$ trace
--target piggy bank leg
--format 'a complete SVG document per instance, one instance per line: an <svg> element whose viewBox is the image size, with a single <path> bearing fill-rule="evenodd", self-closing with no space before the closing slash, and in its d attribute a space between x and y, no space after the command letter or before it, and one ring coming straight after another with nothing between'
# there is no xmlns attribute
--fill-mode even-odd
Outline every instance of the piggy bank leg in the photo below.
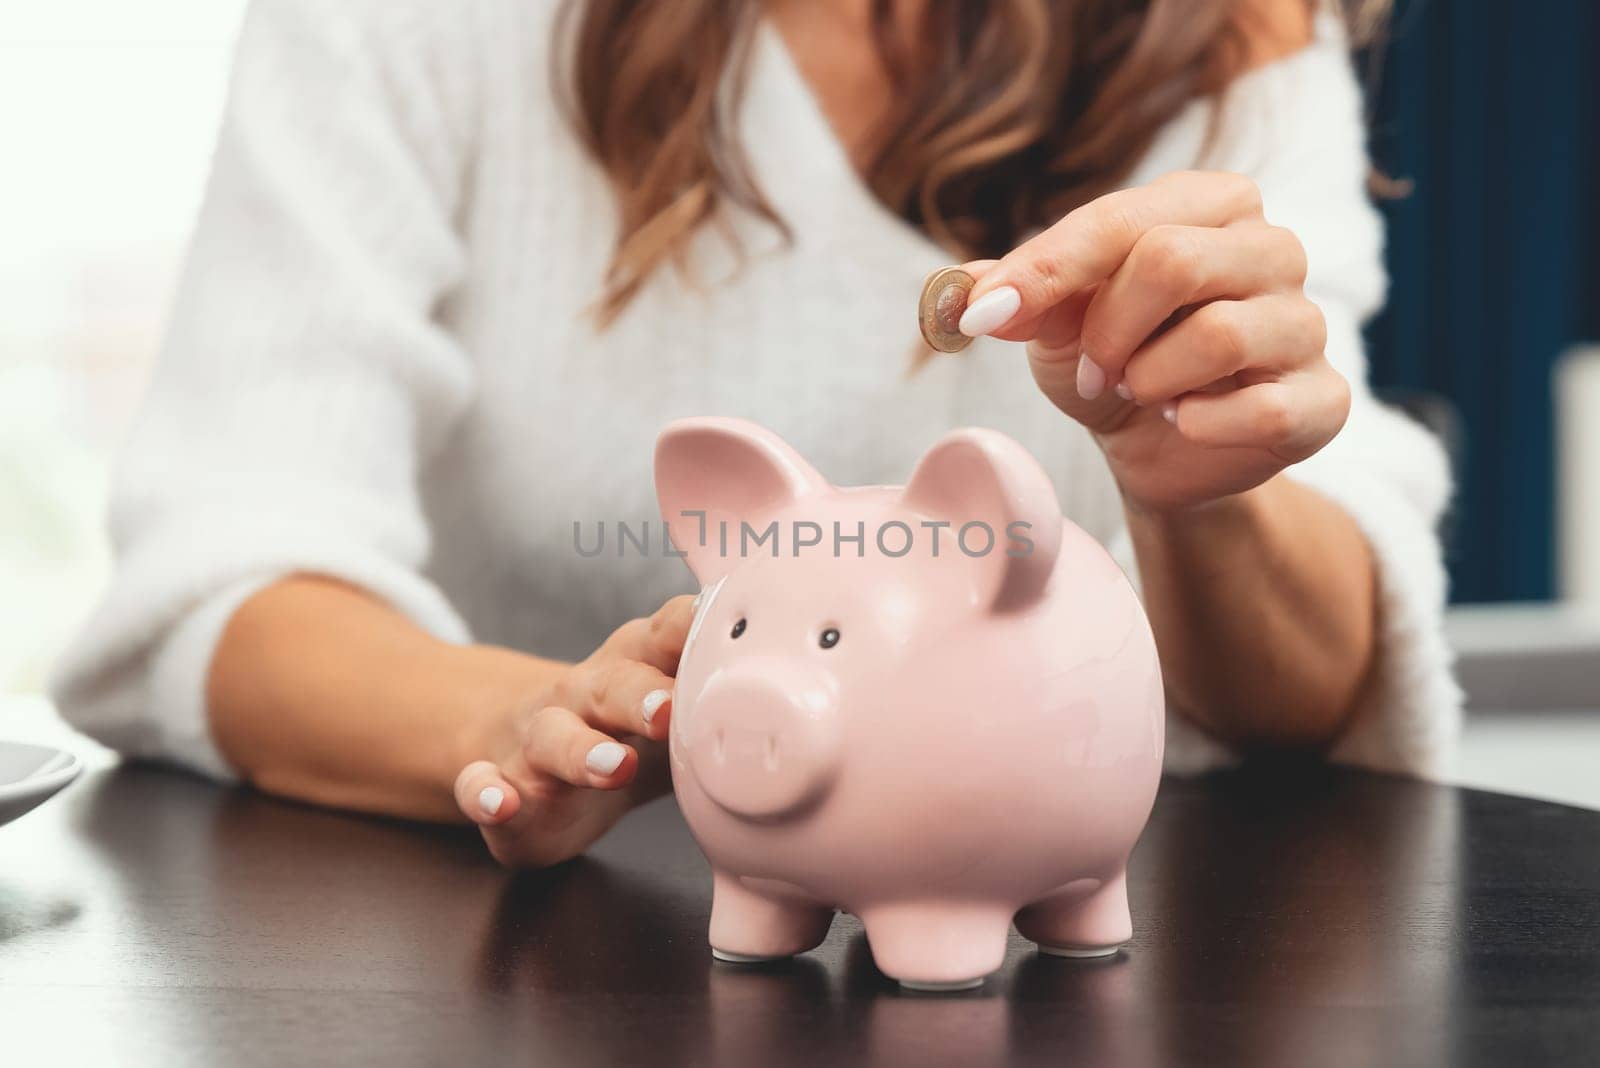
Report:
<svg viewBox="0 0 1600 1068"><path fill-rule="evenodd" d="M1131 920L1127 898L1125 870L1097 884L1092 880L1080 880L1057 893L1020 911L1015 920L1019 933L1037 943L1041 952L1061 957L1086 958L1111 956L1131 938Z"/></svg>
<svg viewBox="0 0 1600 1068"><path fill-rule="evenodd" d="M1010 918L1008 910L994 906L939 902L931 903L895 903L864 909L859 912L875 962L881 971L910 990L945 991L968 989L981 985L985 977L999 968L1004 958Z"/></svg>
<svg viewBox="0 0 1600 1068"><path fill-rule="evenodd" d="M713 954L717 959L734 963L748 963L787 957L813 948L825 938L833 917L833 910L791 900L782 900L753 892L737 877L721 872L713 872L713 899L709 938Z"/></svg>

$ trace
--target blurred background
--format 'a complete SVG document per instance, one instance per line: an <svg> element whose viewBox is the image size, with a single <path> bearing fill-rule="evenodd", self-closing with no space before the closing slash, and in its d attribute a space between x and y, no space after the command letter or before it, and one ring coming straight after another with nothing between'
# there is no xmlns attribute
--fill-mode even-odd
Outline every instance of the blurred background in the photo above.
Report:
<svg viewBox="0 0 1600 1068"><path fill-rule="evenodd" d="M1391 301L1369 330L1374 383L1447 439L1461 486L1446 532L1455 607L1449 624L1473 710L1456 775L1464 781L1600 806L1600 554L1600 178L1600 81L1591 71L1600 50L1600 7L1591 0L1399 0L1388 40L1359 58L1369 80L1375 161L1405 194L1389 198ZM129 423L159 344L165 312L203 186L244 0L59 0L0 6L0 126L9 142L0 195L0 734L60 734L40 693L51 659L89 608L109 569L102 522L109 461Z"/></svg>

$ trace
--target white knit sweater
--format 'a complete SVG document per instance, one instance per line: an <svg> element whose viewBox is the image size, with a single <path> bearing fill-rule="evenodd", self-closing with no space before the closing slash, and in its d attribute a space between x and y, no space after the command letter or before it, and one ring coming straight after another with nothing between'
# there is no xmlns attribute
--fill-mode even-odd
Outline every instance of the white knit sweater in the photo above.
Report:
<svg viewBox="0 0 1600 1068"><path fill-rule="evenodd" d="M732 220L748 251L741 262L712 231L695 241L699 288L666 271L653 278L617 324L598 334L584 314L599 291L616 224L609 186L560 118L549 90L550 1L258 0L247 18L214 169L155 381L120 468L109 518L120 563L112 589L58 669L54 693L68 720L114 748L231 776L208 735L203 682L222 625L247 595L287 572L324 572L368 589L444 640L492 642L558 657L582 657L615 626L691 586L681 561L637 554L580 558L572 527L653 517L652 438L667 419L692 414L737 414L773 427L837 483L900 483L933 439L958 424L990 425L1022 441L1052 472L1065 512L1134 568L1115 490L1092 440L1038 393L1018 346L985 338L906 377L920 279L950 256L883 208L860 181L775 31L762 27L741 124L758 183L796 235L791 245L753 218ZM1261 185L1269 219L1296 231L1310 254L1309 292L1329 321L1328 355L1355 384L1354 413L1338 440L1290 473L1341 503L1369 536L1379 565L1382 621L1379 670L1337 759L1425 773L1437 766L1457 728L1458 698L1440 628L1444 578L1433 527L1448 494L1446 467L1435 441L1368 394L1359 325L1382 301L1381 221L1366 199L1361 102L1336 19L1324 14L1309 48L1240 78L1224 98L1221 138L1202 156L1212 102L1196 102L1166 128L1127 184L1193 165L1247 173ZM1169 765L1193 769L1228 758L1221 748L1174 719L1169 730Z"/></svg>

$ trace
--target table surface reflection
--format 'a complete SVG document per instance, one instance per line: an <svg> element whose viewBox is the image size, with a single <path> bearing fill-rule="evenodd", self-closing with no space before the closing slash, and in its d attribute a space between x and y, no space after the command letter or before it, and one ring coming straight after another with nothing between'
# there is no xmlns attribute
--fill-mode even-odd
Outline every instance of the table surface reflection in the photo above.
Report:
<svg viewBox="0 0 1600 1068"><path fill-rule="evenodd" d="M244 1064L963 1064L1057 1062L1084 1064L1592 1064L1600 1049L1600 812L1319 767L1245 770L1193 781L1167 780L1130 870L1135 940L1117 959L1095 963L1041 957L1014 935L1004 969L976 993L944 997L903 993L874 969L858 923L843 915L821 949L788 963L754 968L714 964L705 945L710 876L670 799L635 812L587 857L547 872L510 875L493 866L470 834L339 815L219 788L161 770L131 767L99 772L0 833L0 1063L42 1063L41 1050L72 1051L61 1063Z"/></svg>

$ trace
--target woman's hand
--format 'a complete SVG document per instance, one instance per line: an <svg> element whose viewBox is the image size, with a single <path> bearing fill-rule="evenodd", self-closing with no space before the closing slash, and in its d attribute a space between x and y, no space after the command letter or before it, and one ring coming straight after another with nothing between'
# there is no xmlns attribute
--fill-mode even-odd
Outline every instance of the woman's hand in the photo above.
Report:
<svg viewBox="0 0 1600 1068"><path fill-rule="evenodd" d="M999 260L969 265L978 280L961 323L963 332L1025 341L1037 385L1059 408L1093 432L1120 487L1171 706L1235 745L1324 746L1343 730L1375 654L1375 574L1365 539L1348 515L1323 496L1274 474L1321 449L1341 428L1350 408L1350 387L1325 358L1326 329L1321 311L1304 296L1306 256L1295 235L1266 223L1254 183L1233 173L1182 173L1098 198Z"/></svg>
<svg viewBox="0 0 1600 1068"><path fill-rule="evenodd" d="M1183 509L1253 488L1323 447L1341 429L1350 408L1349 386L1323 355L1327 329L1320 311L1303 293L1306 255L1293 233L1266 223L1255 183L1235 173L1184 172L1166 176L1146 186L1108 194L1076 210L1002 259L967 265L978 280L961 323L962 332L1027 342L1031 369L1040 388L1060 409L1093 432L1129 505L1158 512Z"/></svg>
<svg viewBox="0 0 1600 1068"><path fill-rule="evenodd" d="M616 631L588 658L559 672L550 686L521 700L481 746L486 758L467 765L457 778L454 793L462 813L479 826L493 856L508 867L546 866L578 854L635 805L666 792L670 785L661 741L667 738L673 682L692 615L692 597L682 595L667 602L652 618L633 620Z"/></svg>

